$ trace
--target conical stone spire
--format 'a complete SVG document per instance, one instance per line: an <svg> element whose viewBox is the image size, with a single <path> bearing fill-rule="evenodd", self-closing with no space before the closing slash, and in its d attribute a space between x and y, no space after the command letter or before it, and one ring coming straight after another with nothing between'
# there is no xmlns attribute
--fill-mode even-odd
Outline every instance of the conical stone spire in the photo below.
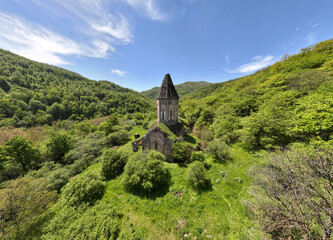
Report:
<svg viewBox="0 0 333 240"><path fill-rule="evenodd" d="M171 78L169 73L167 74L166 74L163 80L159 93L157 97L157 99L166 99L164 98L171 99L179 99L179 97L174 86Z"/></svg>

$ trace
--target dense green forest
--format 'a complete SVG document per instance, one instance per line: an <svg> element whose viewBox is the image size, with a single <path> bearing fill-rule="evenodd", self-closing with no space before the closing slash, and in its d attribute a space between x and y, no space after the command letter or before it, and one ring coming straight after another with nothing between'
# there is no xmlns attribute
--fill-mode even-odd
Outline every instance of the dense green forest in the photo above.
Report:
<svg viewBox="0 0 333 240"><path fill-rule="evenodd" d="M303 49L297 55L283 57L279 62L254 74L226 82L209 85L180 96L180 121L185 125L186 133L183 141L173 143L173 156L176 163L169 163L163 154L155 151L143 151L133 152L131 142L135 140L134 134L144 135L151 127L156 126L156 114L151 100L131 90L125 89L108 82L91 81L71 72L25 59L1 50L2 63L0 81L1 92L0 165L0 239L275 239L332 239L333 223L333 80L333 40L328 40ZM177 139L172 129L160 123L159 126L172 139ZM86 112L90 105L96 106L94 111Z"/></svg>
<svg viewBox="0 0 333 240"><path fill-rule="evenodd" d="M115 113L125 114L128 113L140 112L144 113L150 109L152 105L150 101L135 91L121 87L108 81L93 81L85 78L78 74L56 67L32 61L6 51L0 49L0 126L7 126L26 127L38 125L50 124L54 121L69 119L72 120L79 120L90 119L95 117L106 116Z"/></svg>
<svg viewBox="0 0 333 240"><path fill-rule="evenodd" d="M200 82L186 82L179 84L175 85L175 87L179 97L182 97L200 88L210 85L211 83L203 81L198 81ZM157 96L159 92L160 87L155 87L151 89L146 91L142 91L141 94L142 94L150 99L155 100L156 100Z"/></svg>

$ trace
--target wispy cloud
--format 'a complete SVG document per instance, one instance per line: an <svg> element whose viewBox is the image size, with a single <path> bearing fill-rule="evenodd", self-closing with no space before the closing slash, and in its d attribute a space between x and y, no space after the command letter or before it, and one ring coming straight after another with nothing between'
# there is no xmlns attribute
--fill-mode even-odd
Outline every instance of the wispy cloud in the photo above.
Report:
<svg viewBox="0 0 333 240"><path fill-rule="evenodd" d="M57 65L69 64L60 56L73 55L82 55L86 54L83 47L71 40L47 29L37 24L30 23L17 16L0 13L0 46L4 48L31 59L42 62Z"/></svg>
<svg viewBox="0 0 333 240"><path fill-rule="evenodd" d="M313 28L315 28L321 25L321 23L315 23L317 24L313 24L312 27Z"/></svg>
<svg viewBox="0 0 333 240"><path fill-rule="evenodd" d="M228 69L226 69L227 72L232 73L248 73L256 71L266 67L274 63L275 60L273 56L269 55L265 56L257 56L253 57L251 62L246 64L242 65L236 69L232 70Z"/></svg>
<svg viewBox="0 0 333 240"><path fill-rule="evenodd" d="M112 69L111 72L112 74L122 77L126 76L127 73L128 72L117 69Z"/></svg>
<svg viewBox="0 0 333 240"><path fill-rule="evenodd" d="M296 30L297 33L300 29L300 27L296 27L295 31Z"/></svg>
<svg viewBox="0 0 333 240"><path fill-rule="evenodd" d="M226 61L226 65L229 67L230 62L230 58L228 54L226 54L225 57Z"/></svg>
<svg viewBox="0 0 333 240"><path fill-rule="evenodd" d="M133 37L130 25L127 19L119 12L111 11L107 1L99 0L49 0L51 1L64 9L67 13L66 17L70 18L74 22L80 22L80 28L72 26L78 34L83 35L90 43L92 47L91 55L95 57L105 57L108 53L108 51L112 52L115 51L115 46L120 45L125 45L131 42ZM43 0L33 0L40 5L52 11L53 6L49 4L46 5ZM65 13L61 12L64 16Z"/></svg>
<svg viewBox="0 0 333 240"><path fill-rule="evenodd" d="M170 17L170 15L165 12L163 12L159 9L157 0L122 0L126 2L137 11L137 12L142 14L148 18L152 20L163 21L168 21Z"/></svg>
<svg viewBox="0 0 333 240"><path fill-rule="evenodd" d="M310 32L312 33L308 33L306 37L306 44L308 45L312 45L316 43L317 42L318 42L317 38L317 34L314 32Z"/></svg>

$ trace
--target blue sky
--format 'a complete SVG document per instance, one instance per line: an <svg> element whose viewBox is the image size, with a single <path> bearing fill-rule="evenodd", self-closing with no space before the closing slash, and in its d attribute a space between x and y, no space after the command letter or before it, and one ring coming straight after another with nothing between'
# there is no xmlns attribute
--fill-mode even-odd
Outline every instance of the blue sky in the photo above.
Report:
<svg viewBox="0 0 333 240"><path fill-rule="evenodd" d="M178 84L187 81L198 81L221 82L250 74L279 60L285 54L297 54L301 48L332 38L333 24L333 0L178 0L1 0L0 11L0 47L31 59L59 66L95 80L108 80L125 87L139 91L146 90L161 84L165 73L170 73L174 83Z"/></svg>

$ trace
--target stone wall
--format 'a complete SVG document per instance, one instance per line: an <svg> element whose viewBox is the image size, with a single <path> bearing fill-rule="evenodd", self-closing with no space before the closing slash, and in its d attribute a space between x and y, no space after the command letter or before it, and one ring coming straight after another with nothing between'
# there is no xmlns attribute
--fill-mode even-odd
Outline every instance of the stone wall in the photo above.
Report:
<svg viewBox="0 0 333 240"><path fill-rule="evenodd" d="M178 121L178 99L158 99L157 102L157 111L158 123L164 123L168 125L172 125L177 123Z"/></svg>
<svg viewBox="0 0 333 240"><path fill-rule="evenodd" d="M141 139L142 143L142 150L149 150L153 149L158 151L162 153L166 156L167 161L172 162L173 162L173 145L172 141L165 136L158 127L155 127L147 132L147 134Z"/></svg>

